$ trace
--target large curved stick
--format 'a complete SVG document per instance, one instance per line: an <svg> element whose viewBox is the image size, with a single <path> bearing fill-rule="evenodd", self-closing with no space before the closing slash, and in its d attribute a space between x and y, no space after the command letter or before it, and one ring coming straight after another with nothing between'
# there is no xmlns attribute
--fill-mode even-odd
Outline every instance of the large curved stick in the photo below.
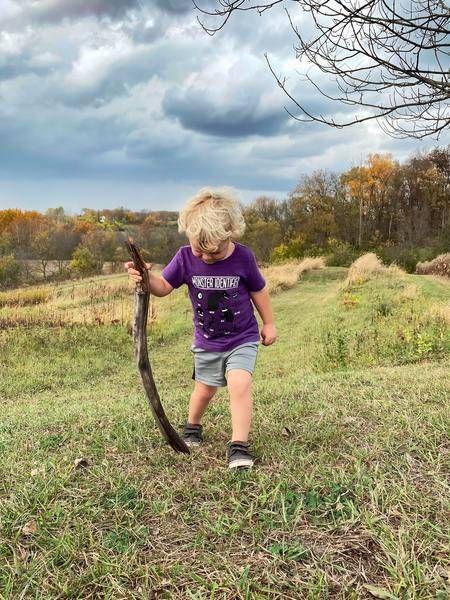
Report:
<svg viewBox="0 0 450 600"><path fill-rule="evenodd" d="M135 299L135 308L133 334L137 364L149 404L156 422L163 436L175 451L190 454L189 448L172 426L166 416L156 388L148 355L147 340L147 320L150 297L150 279L147 268L137 248L130 238L125 244L135 267L140 273L142 277L142 281L136 284Z"/></svg>

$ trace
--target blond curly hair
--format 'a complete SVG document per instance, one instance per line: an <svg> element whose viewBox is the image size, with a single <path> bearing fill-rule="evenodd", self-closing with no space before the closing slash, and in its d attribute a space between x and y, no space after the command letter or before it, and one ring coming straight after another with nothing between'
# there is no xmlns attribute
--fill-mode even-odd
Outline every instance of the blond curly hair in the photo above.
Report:
<svg viewBox="0 0 450 600"><path fill-rule="evenodd" d="M222 188L203 188L193 197L189 200L180 212L178 220L179 232L185 232L188 238L196 241L202 251L207 252L215 252L223 241L240 237L244 233L245 223L241 209L232 189L224 187Z"/></svg>

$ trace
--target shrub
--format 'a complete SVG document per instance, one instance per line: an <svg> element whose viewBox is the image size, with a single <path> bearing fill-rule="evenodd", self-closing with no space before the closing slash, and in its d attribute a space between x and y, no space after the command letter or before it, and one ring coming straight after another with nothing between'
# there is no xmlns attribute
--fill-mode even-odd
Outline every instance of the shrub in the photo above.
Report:
<svg viewBox="0 0 450 600"><path fill-rule="evenodd" d="M429 274L450 277L450 253L438 255L434 260L423 262L419 262L416 267L416 273L421 274Z"/></svg>
<svg viewBox="0 0 450 600"><path fill-rule="evenodd" d="M414 273L417 263L421 261L427 261L433 258L436 254L436 250L430 247L393 246L385 246L376 249L377 254L385 264L395 263L401 267L409 273Z"/></svg>
<svg viewBox="0 0 450 600"><path fill-rule="evenodd" d="M329 240L328 245L328 250L329 254L327 254L326 259L327 266L334 266L349 267L353 261L355 261L358 257L359 252L348 243L334 238Z"/></svg>
<svg viewBox="0 0 450 600"><path fill-rule="evenodd" d="M9 255L0 257L0 288L4 288L17 286L20 280L22 269L21 263L15 259L13 255Z"/></svg>
<svg viewBox="0 0 450 600"><path fill-rule="evenodd" d="M78 275L82 277L92 275L100 272L99 270L98 263L96 259L92 253L87 247L80 246L74 251L70 265L72 270Z"/></svg>
<svg viewBox="0 0 450 600"><path fill-rule="evenodd" d="M275 247L272 252L270 259L274 262L279 262L288 260L293 259L299 259L305 252L305 241L301 235L289 241L286 245L283 243Z"/></svg>

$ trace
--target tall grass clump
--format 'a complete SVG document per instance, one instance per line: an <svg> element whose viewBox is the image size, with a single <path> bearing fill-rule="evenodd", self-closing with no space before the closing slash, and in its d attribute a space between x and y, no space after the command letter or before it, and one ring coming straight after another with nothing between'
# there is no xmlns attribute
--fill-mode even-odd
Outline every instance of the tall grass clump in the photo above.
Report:
<svg viewBox="0 0 450 600"><path fill-rule="evenodd" d="M418 262L416 268L416 273L422 275L428 275L428 274L441 276L450 277L450 253L446 253L438 256L434 259L430 261Z"/></svg>
<svg viewBox="0 0 450 600"><path fill-rule="evenodd" d="M370 279L374 276L384 271L386 269L376 254L372 253L366 253L358 258L350 265L347 277L344 283L344 287L350 287L355 284L359 284Z"/></svg>
<svg viewBox="0 0 450 600"><path fill-rule="evenodd" d="M270 293L274 294L293 287L305 273L314 270L325 268L325 260L321 257L307 257L300 261L292 261L279 265L268 267L262 270L268 285Z"/></svg>
<svg viewBox="0 0 450 600"><path fill-rule="evenodd" d="M0 307L9 306L32 306L46 303L50 297L50 290L46 288L36 288L24 290L7 292L0 292Z"/></svg>
<svg viewBox="0 0 450 600"><path fill-rule="evenodd" d="M381 274L388 274L395 277L403 274L404 273L397 265L393 264L388 267L385 266L377 255L373 253L366 253L353 262L350 267L346 279L343 284L343 289L349 289L355 286L357 286L378 276Z"/></svg>

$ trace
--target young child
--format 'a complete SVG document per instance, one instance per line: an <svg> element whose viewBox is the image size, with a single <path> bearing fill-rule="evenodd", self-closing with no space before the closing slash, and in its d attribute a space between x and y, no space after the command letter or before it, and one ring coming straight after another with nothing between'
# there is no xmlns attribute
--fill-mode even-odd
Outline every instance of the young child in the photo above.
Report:
<svg viewBox="0 0 450 600"><path fill-rule="evenodd" d="M261 339L263 345L273 345L277 336L266 282L258 268L254 255L250 248L234 240L244 233L245 223L239 205L227 189L215 189L204 188L186 204L180 213L178 223L180 232L185 232L190 244L180 248L159 277L150 272L151 293L160 297L166 296L183 284L187 284L193 309L194 341L191 350L194 355L194 387L190 400L188 418L181 436L189 446L197 446L203 441L201 419L218 387L228 387L232 424L232 436L228 446L228 463L230 468L252 468L253 460L248 441L252 414L252 374L255 366L260 336L252 304L254 304L262 320ZM125 266L132 280L136 282L142 278L129 261Z"/></svg>

